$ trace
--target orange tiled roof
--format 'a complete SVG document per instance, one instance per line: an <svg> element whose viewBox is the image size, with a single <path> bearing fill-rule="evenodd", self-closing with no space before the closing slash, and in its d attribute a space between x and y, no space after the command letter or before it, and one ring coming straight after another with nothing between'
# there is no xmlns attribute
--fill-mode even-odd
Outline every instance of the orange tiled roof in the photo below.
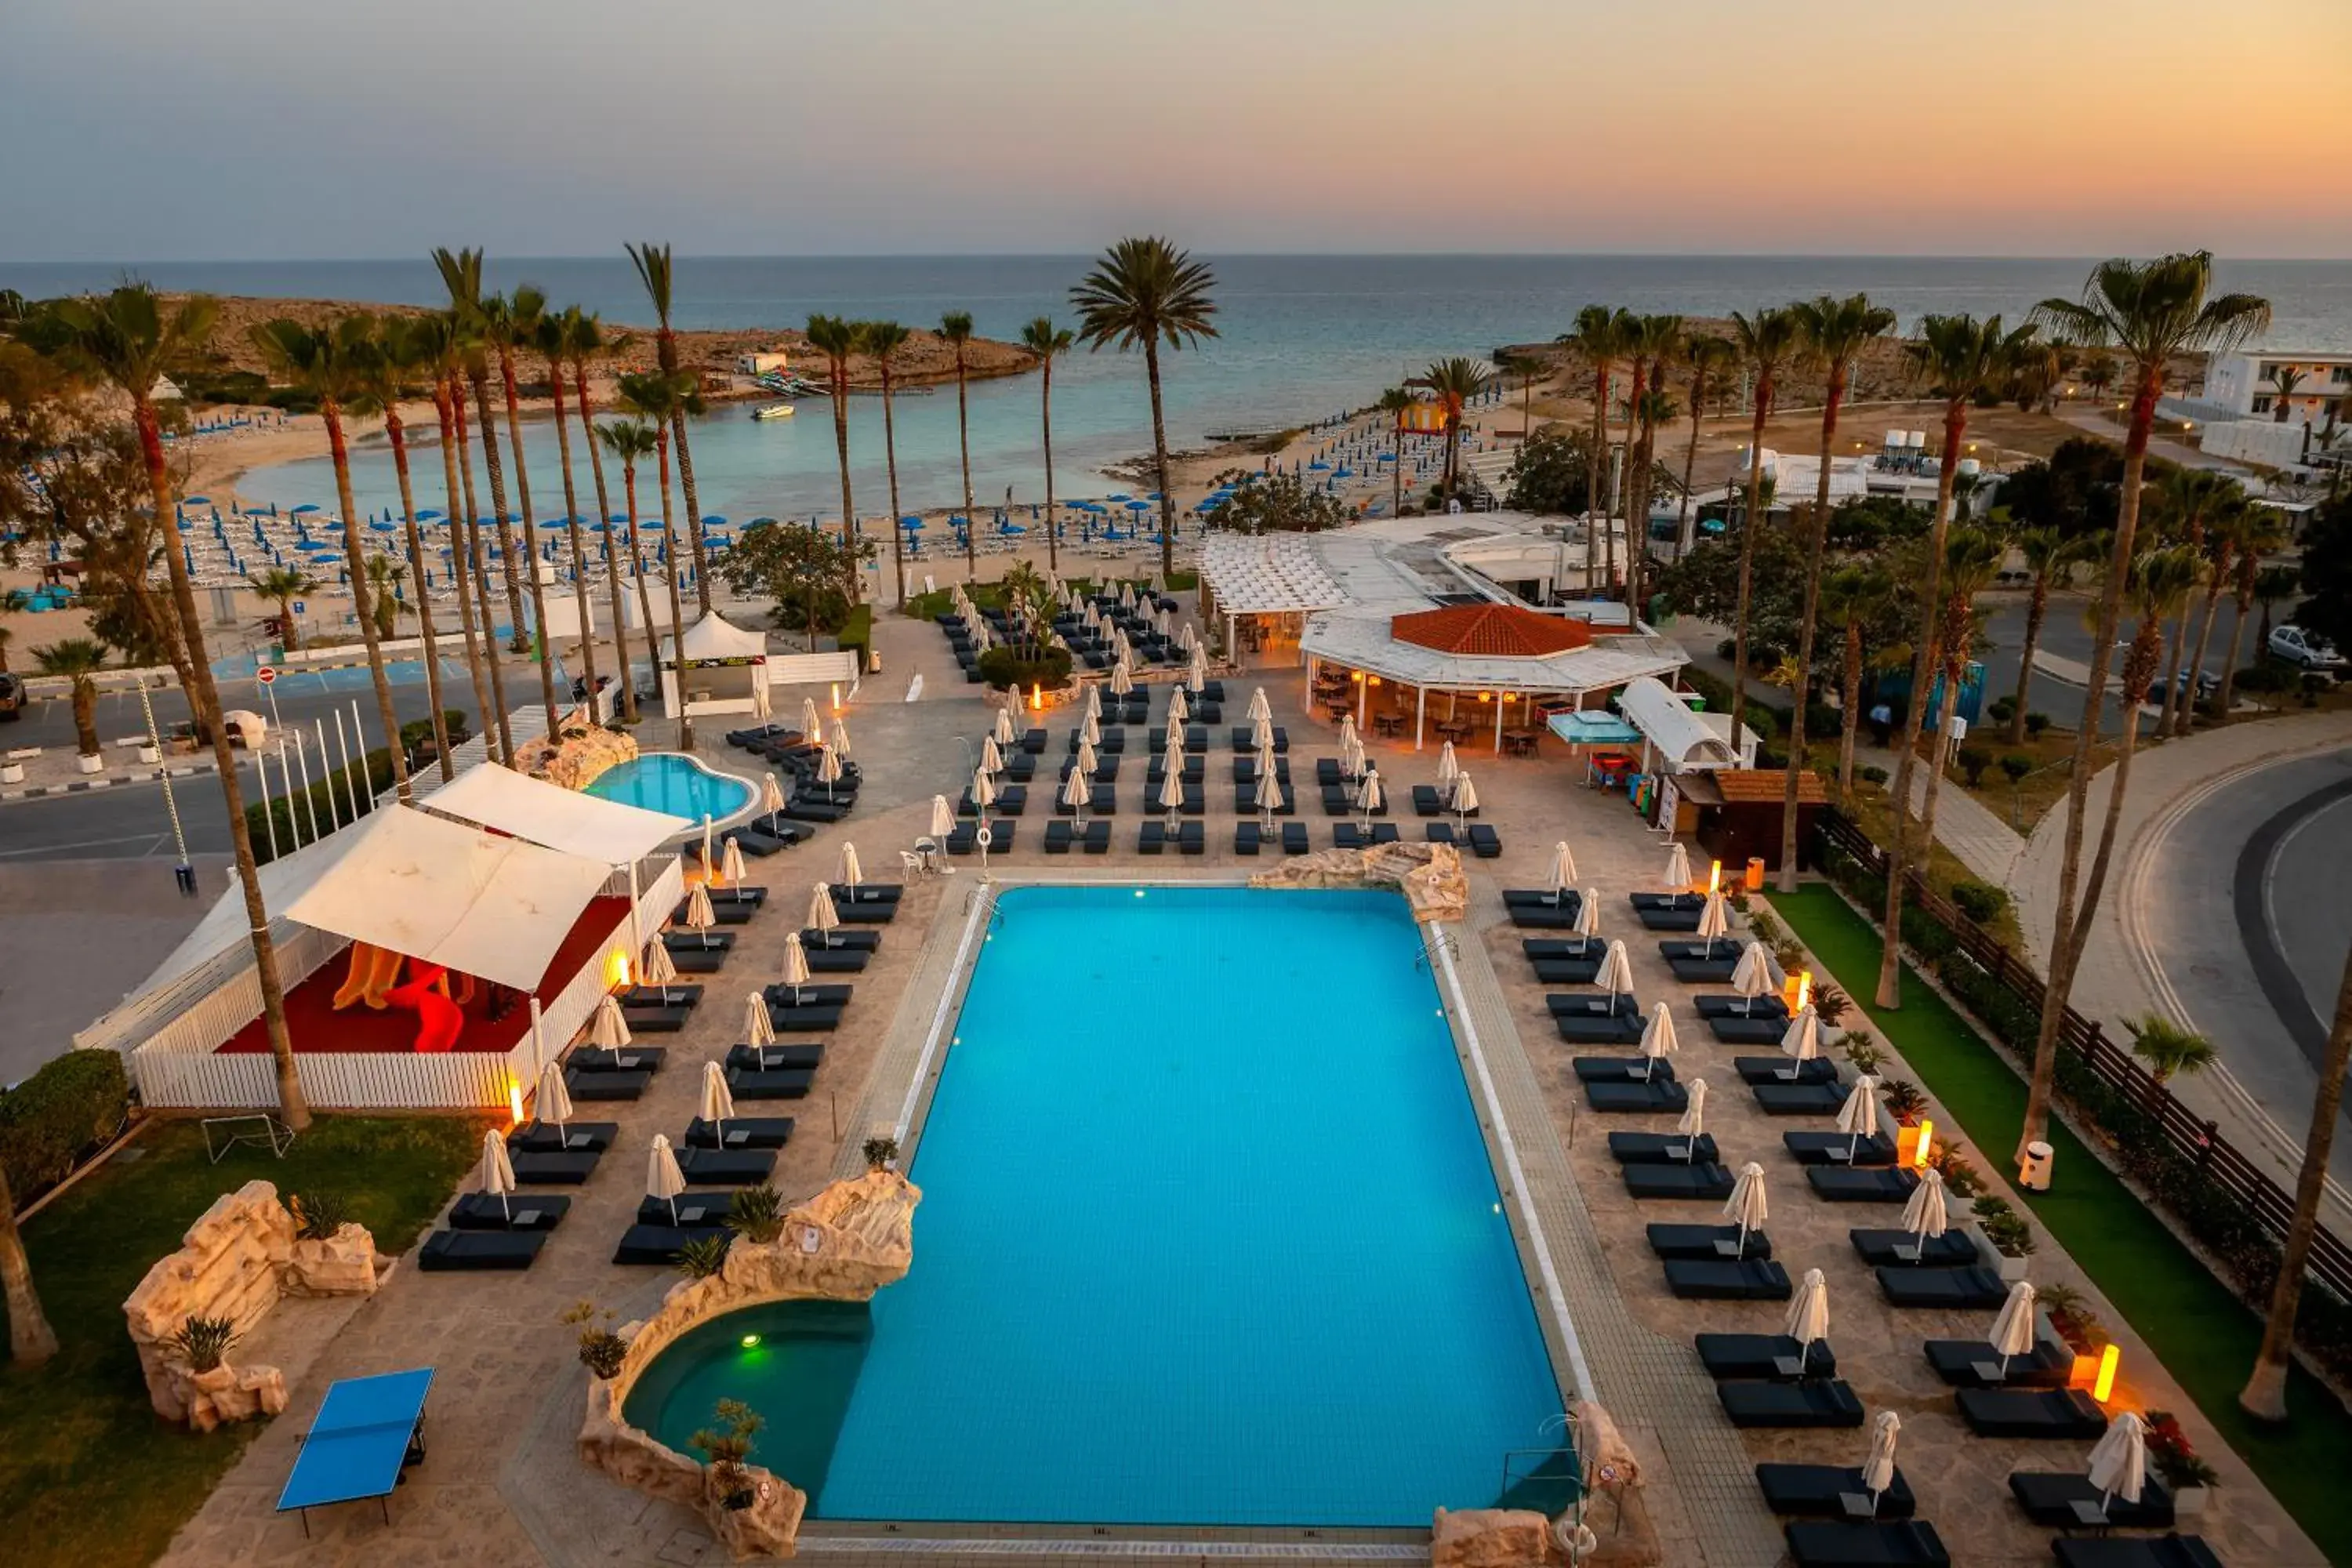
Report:
<svg viewBox="0 0 2352 1568"><path fill-rule="evenodd" d="M1396 639L1450 654L1475 657L1539 658L1586 647L1591 639L1591 630L1583 623L1503 605L1456 605L1396 616L1391 621L1391 634Z"/></svg>
<svg viewBox="0 0 2352 1568"><path fill-rule="evenodd" d="M1781 769L1761 770L1719 770L1711 775L1727 804L1780 803L1785 800L1786 774ZM1817 773L1808 769L1799 774L1799 805L1826 804L1828 797L1823 781Z"/></svg>

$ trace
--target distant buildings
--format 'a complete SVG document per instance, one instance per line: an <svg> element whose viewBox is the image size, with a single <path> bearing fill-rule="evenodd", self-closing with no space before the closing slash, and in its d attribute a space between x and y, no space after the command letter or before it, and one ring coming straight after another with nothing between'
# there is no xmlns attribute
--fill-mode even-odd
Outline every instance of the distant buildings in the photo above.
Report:
<svg viewBox="0 0 2352 1568"><path fill-rule="evenodd" d="M2329 407L2352 395L2352 353L2273 350L2215 354L2209 364L2200 403L2217 411L2213 417L2265 418L2292 425L2325 425ZM2279 409L2283 400L2286 410L2283 418Z"/></svg>

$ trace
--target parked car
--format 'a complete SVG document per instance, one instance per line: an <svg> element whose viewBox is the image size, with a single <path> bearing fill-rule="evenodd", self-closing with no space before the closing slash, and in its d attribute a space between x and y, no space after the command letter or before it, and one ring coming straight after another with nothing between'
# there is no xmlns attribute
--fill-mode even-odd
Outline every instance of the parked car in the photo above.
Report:
<svg viewBox="0 0 2352 1568"><path fill-rule="evenodd" d="M2220 687L2220 678L2209 670L2191 670L2183 668L2176 679L2176 690L2185 692L2189 689L2193 676L2195 686L2195 695L2200 701L2217 696Z"/></svg>
<svg viewBox="0 0 2352 1568"><path fill-rule="evenodd" d="M2275 626L2269 637L2268 647L2273 656L2308 670L2342 671L2347 661L2326 639L2291 624Z"/></svg>
<svg viewBox="0 0 2352 1568"><path fill-rule="evenodd" d="M13 672L0 671L0 721L14 721L19 719L26 697L26 689L20 677Z"/></svg>

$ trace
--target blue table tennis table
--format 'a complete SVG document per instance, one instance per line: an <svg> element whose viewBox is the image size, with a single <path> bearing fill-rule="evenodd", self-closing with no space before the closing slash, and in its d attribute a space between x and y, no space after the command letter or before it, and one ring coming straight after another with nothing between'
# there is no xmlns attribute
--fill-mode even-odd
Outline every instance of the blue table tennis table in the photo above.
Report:
<svg viewBox="0 0 2352 1568"><path fill-rule="evenodd" d="M300 1510L306 1535L309 1507L377 1498L389 1523L387 1499L414 1451L421 1457L420 1428L434 1370L429 1367L336 1382L330 1388L298 1455L295 1465L277 1503L277 1511Z"/></svg>

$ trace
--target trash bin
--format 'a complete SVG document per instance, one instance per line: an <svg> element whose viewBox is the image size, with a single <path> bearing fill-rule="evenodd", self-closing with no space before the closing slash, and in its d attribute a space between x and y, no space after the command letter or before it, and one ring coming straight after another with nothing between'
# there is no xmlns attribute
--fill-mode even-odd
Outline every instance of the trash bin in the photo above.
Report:
<svg viewBox="0 0 2352 1568"><path fill-rule="evenodd" d="M1744 886L1749 892L1761 890L1765 882L1765 860L1759 857L1752 857L1748 860L1744 879Z"/></svg>
<svg viewBox="0 0 2352 1568"><path fill-rule="evenodd" d="M2053 1162L2053 1149L2047 1141L2035 1141L2027 1145L2020 1170L2019 1184L2022 1189L2037 1192L2046 1192L2050 1189Z"/></svg>

